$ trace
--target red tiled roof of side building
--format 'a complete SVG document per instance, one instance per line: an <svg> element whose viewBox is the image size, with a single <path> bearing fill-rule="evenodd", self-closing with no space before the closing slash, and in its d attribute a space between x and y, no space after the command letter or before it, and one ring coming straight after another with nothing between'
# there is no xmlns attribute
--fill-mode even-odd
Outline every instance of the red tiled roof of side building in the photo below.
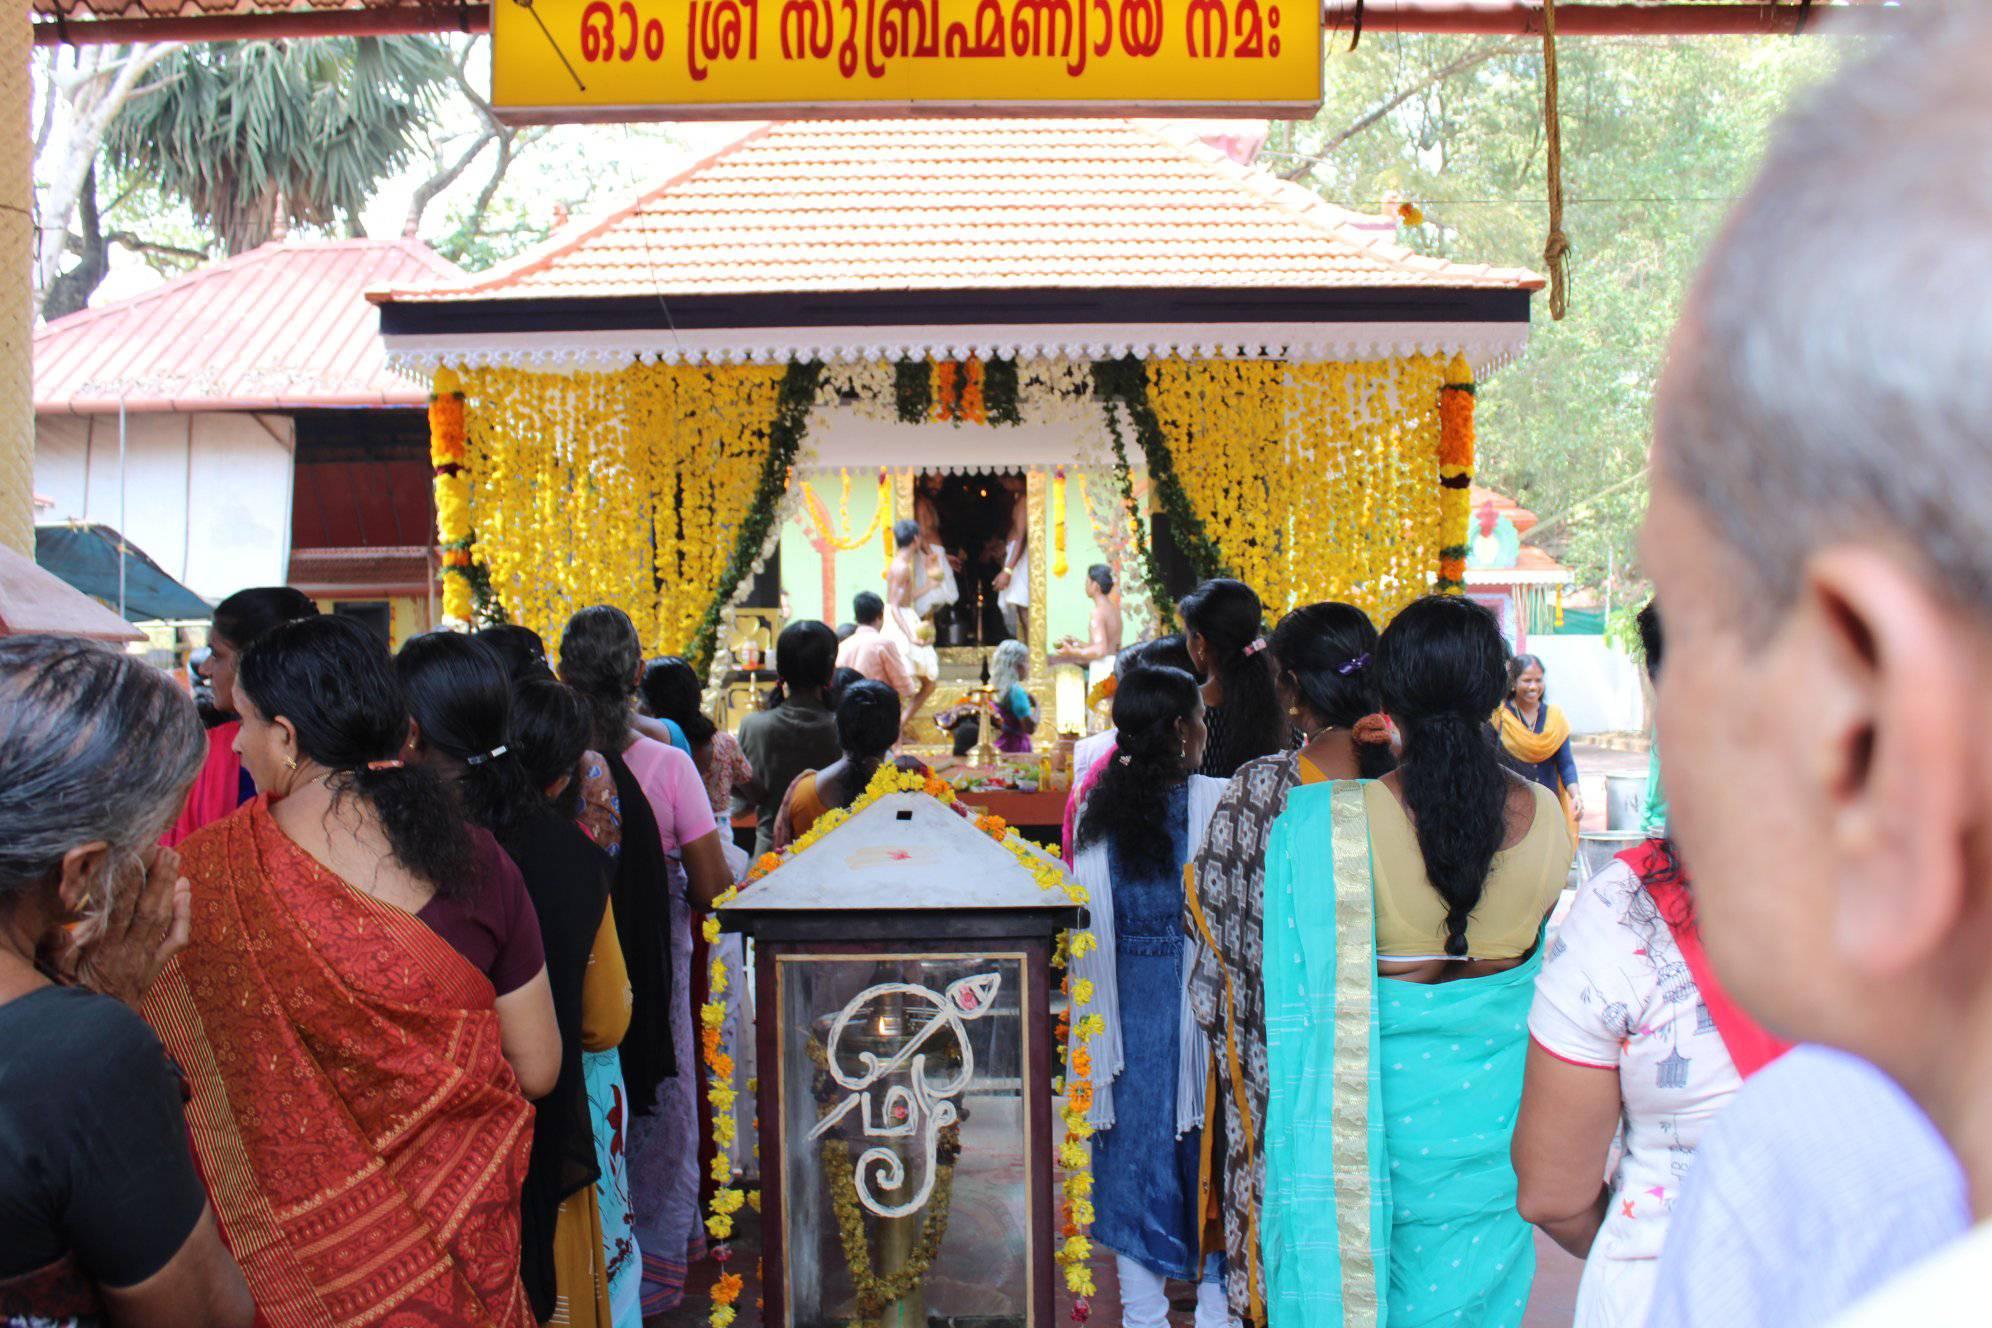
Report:
<svg viewBox="0 0 1992 1328"><path fill-rule="evenodd" d="M456 279L462 271L416 240L357 240L273 242L188 274L138 296L79 311L39 326L34 333L34 404L38 413L108 413L123 405L134 412L422 405L424 387L389 371L379 331L379 315L364 293L382 283Z"/></svg>
<svg viewBox="0 0 1992 1328"><path fill-rule="evenodd" d="M1538 289L1543 281L1530 271L1456 263L1420 255L1397 244L1395 221L1338 208L1262 169L1244 167L1162 124L1119 120L915 119L780 122L757 127L611 213L571 224L538 249L474 278L373 292L378 302L541 299L778 292L1161 288Z"/></svg>

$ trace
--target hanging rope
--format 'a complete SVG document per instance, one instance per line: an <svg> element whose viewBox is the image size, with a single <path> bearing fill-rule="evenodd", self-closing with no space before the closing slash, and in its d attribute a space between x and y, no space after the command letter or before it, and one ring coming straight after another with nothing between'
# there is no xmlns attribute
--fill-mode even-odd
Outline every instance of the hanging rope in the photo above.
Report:
<svg viewBox="0 0 1992 1328"><path fill-rule="evenodd" d="M1549 229L1544 254L1549 283L1549 303L1552 320L1560 321L1565 317L1568 305L1569 261L1571 243L1563 227L1564 194L1562 178L1562 154L1558 100L1559 86L1555 29L1555 0L1543 0L1544 78L1547 178Z"/></svg>

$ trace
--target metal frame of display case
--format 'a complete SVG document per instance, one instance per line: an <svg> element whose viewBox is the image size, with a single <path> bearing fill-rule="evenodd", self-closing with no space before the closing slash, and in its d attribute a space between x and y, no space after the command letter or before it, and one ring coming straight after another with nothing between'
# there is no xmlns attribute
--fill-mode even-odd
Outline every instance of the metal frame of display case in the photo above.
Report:
<svg viewBox="0 0 1992 1328"><path fill-rule="evenodd" d="M1050 971L1054 938L1060 930L1084 924L1084 910L1065 905L1028 909L964 909L937 915L928 910L754 911L739 904L722 916L722 926L748 935L756 945L756 1045L760 1070L757 1099L764 1244L762 1277L764 1324L795 1328L788 1285L789 1222L784 1172L788 1162L783 1117L785 1065L781 1040L783 959L988 957L1020 960L1023 974L1021 1011L1024 1114L1027 1167L1027 1328L1050 1328L1054 1321L1055 1271L1054 1202Z"/></svg>

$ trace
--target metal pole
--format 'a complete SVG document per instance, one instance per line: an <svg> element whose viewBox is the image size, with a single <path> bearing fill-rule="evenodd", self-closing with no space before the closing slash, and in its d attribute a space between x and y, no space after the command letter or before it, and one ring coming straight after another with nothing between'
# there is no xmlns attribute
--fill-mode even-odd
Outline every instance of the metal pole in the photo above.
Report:
<svg viewBox="0 0 1992 1328"><path fill-rule="evenodd" d="M127 592L126 578L127 570L126 537L125 530L127 519L126 496L127 461L127 421L125 396L128 389L121 389L119 401L119 493L118 548L118 613L121 618L125 617Z"/></svg>

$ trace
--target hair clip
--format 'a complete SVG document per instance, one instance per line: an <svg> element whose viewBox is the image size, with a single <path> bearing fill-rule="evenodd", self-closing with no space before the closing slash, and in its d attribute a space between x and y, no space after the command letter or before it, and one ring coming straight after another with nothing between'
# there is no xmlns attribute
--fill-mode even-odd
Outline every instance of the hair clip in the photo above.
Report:
<svg viewBox="0 0 1992 1328"><path fill-rule="evenodd" d="M1336 672L1342 676L1349 676L1367 667L1371 660L1371 654L1364 653L1345 662L1337 667Z"/></svg>
<svg viewBox="0 0 1992 1328"><path fill-rule="evenodd" d="M484 754L467 756L465 759L467 765L477 766L506 755L508 751L508 745L500 744L489 752Z"/></svg>
<svg viewBox="0 0 1992 1328"><path fill-rule="evenodd" d="M1243 657L1250 657L1266 649L1268 644L1267 640L1263 635L1256 638L1242 650Z"/></svg>
<svg viewBox="0 0 1992 1328"><path fill-rule="evenodd" d="M405 764L402 759L395 758L367 762L366 769L370 771L382 771L403 769Z"/></svg>
<svg viewBox="0 0 1992 1328"><path fill-rule="evenodd" d="M1118 764L1125 766L1131 766L1131 756L1125 753L1120 753L1116 759Z"/></svg>

